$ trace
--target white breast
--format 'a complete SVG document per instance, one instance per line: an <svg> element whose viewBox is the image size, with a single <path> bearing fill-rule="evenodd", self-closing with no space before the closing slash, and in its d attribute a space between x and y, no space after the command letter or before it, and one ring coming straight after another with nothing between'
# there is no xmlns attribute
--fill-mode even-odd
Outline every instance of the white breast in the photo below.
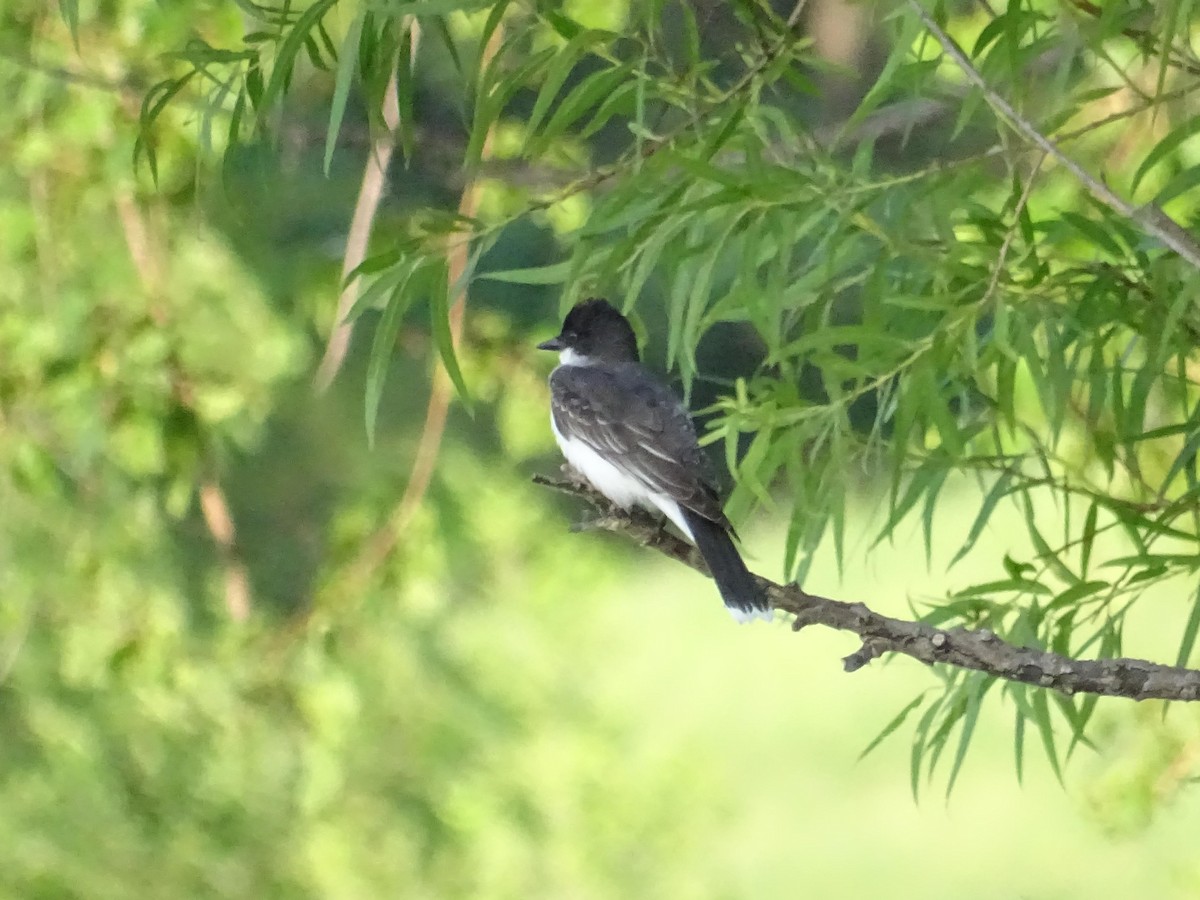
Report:
<svg viewBox="0 0 1200 900"><path fill-rule="evenodd" d="M673 522L688 539L692 541L692 534L677 502L666 496L651 492L635 478L603 458L594 450L578 439L568 439L560 433L551 414L551 427L559 447L570 466L581 475L597 490L615 504L627 509L637 504L648 510L660 512Z"/></svg>

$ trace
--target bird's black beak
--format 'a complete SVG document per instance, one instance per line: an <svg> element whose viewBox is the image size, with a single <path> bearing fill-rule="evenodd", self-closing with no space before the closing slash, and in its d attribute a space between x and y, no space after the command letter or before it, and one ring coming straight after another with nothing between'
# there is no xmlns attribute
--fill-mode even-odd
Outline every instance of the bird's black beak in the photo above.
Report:
<svg viewBox="0 0 1200 900"><path fill-rule="evenodd" d="M565 345L560 335L538 344L536 349L551 351L561 351L565 349Z"/></svg>

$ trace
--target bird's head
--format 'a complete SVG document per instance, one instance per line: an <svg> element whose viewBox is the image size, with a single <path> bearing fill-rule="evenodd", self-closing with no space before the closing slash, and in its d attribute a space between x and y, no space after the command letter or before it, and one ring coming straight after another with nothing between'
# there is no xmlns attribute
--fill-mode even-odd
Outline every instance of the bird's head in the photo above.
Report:
<svg viewBox="0 0 1200 900"><path fill-rule="evenodd" d="M626 317L607 301L599 298L592 298L579 303L570 310L558 335L537 345L539 349L558 351L563 364L586 364L590 362L638 362L639 356L635 333Z"/></svg>

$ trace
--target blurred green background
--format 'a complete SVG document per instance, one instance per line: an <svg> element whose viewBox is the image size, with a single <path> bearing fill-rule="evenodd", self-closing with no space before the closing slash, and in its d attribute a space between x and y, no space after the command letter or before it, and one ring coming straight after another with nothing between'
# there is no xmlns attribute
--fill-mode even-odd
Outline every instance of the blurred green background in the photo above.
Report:
<svg viewBox="0 0 1200 900"><path fill-rule="evenodd" d="M1010 716L998 703L986 709L967 765L950 799L935 782L913 800L904 727L862 761L860 751L937 674L904 659L842 676L848 637L775 626L734 627L710 583L612 539L566 531L580 510L528 482L560 464L546 423L548 359L531 348L557 327L554 291L483 283L472 294L461 359L477 402L474 418L454 407L432 483L393 546L386 535L413 466L433 369L427 315L414 310L396 347L373 449L361 425L367 343L361 333L333 390L319 397L310 386L339 290L341 248L366 154L366 118L352 110L328 177L321 169L329 78L320 72L294 86L279 146L241 147L212 172L203 111L181 104L160 134L158 184L131 165L139 106L166 53L199 36L235 35L243 25L237 4L113 2L78 4L78 45L57 10L35 0L9 0L0 18L0 398L0 892L7 897L828 897L1017 898L1185 897L1200 891L1200 794L1183 788L1200 752L1197 719L1118 702L1102 703L1099 746L1075 752L1062 787L1032 748L1017 781ZM916 529L907 543L855 548L844 576L823 553L808 578L811 589L910 616L909 602L978 578L969 560L939 583L950 544L927 566ZM456 194L444 172L396 167L380 220L423 202L453 207ZM507 233L487 259L490 269L537 265L551 257L554 229L529 225ZM756 570L779 572L777 525L762 518L746 532ZM952 536L968 528L977 498L963 495L961 511L948 500L939 526ZM1146 607L1133 654L1172 647ZM998 520L972 558L994 560L1014 532ZM865 486L847 531L866 533L877 501ZM433 78L422 101L436 148L442 98ZM737 363L736 334L720 349Z"/></svg>

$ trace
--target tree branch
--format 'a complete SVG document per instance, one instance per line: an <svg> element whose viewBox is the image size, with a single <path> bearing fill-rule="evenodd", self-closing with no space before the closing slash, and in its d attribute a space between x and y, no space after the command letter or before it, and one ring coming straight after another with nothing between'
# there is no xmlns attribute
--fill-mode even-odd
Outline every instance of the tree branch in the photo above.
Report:
<svg viewBox="0 0 1200 900"><path fill-rule="evenodd" d="M1039 147L1075 176L1096 199L1137 224L1147 233L1156 238L1200 270L1200 242L1156 205L1152 203L1137 207L1122 198L1069 157L1019 113L985 81L966 54L940 26L918 0L907 1L929 32L970 81L980 90L990 105L1024 137Z"/></svg>
<svg viewBox="0 0 1200 900"><path fill-rule="evenodd" d="M371 143L364 166L363 178L354 210L344 255L342 273L343 289L339 297L334 323L313 383L318 393L327 390L340 370L349 349L354 327L348 316L360 294L361 278L347 279L365 259L377 211L385 189L387 175L395 144L395 134L399 126L398 78L412 77L411 73L401 74L398 69L400 53L397 49L393 59L381 111L386 130ZM406 22L407 38L411 44L411 59L415 60L419 37L418 22Z"/></svg>
<svg viewBox="0 0 1200 900"><path fill-rule="evenodd" d="M874 612L861 603L850 603L810 594L795 584L783 585L755 576L775 608L793 616L793 631L814 624L854 633L863 641L860 648L843 659L846 672L856 671L884 653L899 653L931 665L940 663L987 673L1001 679L1053 689L1069 696L1080 692L1133 699L1200 700L1200 671L1129 658L1078 660L1047 651L1010 644L988 629L941 629L918 622L896 619ZM584 499L601 513L598 517L573 530L599 529L619 533L707 575L706 568L695 547L664 529L662 523L638 509L631 512L619 509L589 487L569 478L553 478L537 475L534 482Z"/></svg>

